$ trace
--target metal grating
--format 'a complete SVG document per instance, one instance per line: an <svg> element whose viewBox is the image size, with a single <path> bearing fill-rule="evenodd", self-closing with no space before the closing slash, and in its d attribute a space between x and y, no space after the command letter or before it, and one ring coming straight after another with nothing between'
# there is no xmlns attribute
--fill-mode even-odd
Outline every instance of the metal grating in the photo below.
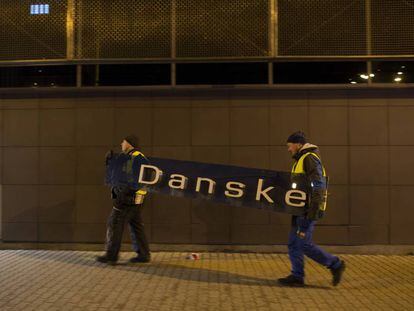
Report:
<svg viewBox="0 0 414 311"><path fill-rule="evenodd" d="M16 60L62 58L66 58L66 23L67 5L66 1L54 0L46 1L49 5L49 14L31 14L31 6L34 1L24 0L19 1L13 0L0 0L0 60Z"/></svg>
<svg viewBox="0 0 414 311"><path fill-rule="evenodd" d="M278 56L321 56L388 55L414 55L414 0L201 0L52 0L44 1L22 0L2 0L0 14L0 61L15 60L74 59L126 59L197 58L201 59L235 57L240 58ZM48 5L49 14L31 14L31 5ZM275 25L271 26L270 15L273 6L276 14ZM71 13L74 17L74 26L71 22Z"/></svg>
<svg viewBox="0 0 414 311"><path fill-rule="evenodd" d="M78 0L76 8L76 35L77 57L82 58L162 58L171 56L171 1L163 0Z"/></svg>
<svg viewBox="0 0 414 311"><path fill-rule="evenodd" d="M279 25L278 36L278 47L279 55L290 56L356 55L366 55L366 43L365 0L278 0L278 21Z"/></svg>
<svg viewBox="0 0 414 311"><path fill-rule="evenodd" d="M372 54L381 55L395 55L414 54L414 0L372 0Z"/></svg>
<svg viewBox="0 0 414 311"><path fill-rule="evenodd" d="M238 57L269 56L269 0L176 0L176 7L177 57Z"/></svg>

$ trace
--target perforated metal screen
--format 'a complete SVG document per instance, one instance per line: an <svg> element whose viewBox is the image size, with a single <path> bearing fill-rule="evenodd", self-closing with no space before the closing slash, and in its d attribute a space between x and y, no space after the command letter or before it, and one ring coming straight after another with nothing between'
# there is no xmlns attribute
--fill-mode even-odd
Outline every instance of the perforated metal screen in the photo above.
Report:
<svg viewBox="0 0 414 311"><path fill-rule="evenodd" d="M63 59L70 57L77 59L137 59L235 57L301 56L406 55L414 55L414 0L201 0L74 0L22 1L2 0L0 12L0 60ZM32 14L31 6L48 4L48 13Z"/></svg>
<svg viewBox="0 0 414 311"><path fill-rule="evenodd" d="M414 54L414 0L374 0L372 3L372 54L385 55L395 54L394 55Z"/></svg>
<svg viewBox="0 0 414 311"><path fill-rule="evenodd" d="M225 1L221 0L176 0L176 7L177 35L177 57L229 57L258 56L269 56L269 0L229 0Z"/></svg>
<svg viewBox="0 0 414 311"><path fill-rule="evenodd" d="M46 2L49 4L49 14L39 13L38 7L30 7L36 2L28 0L0 0L0 60L33 59L66 58L66 23L67 5L66 1L58 0L50 0Z"/></svg>
<svg viewBox="0 0 414 311"><path fill-rule="evenodd" d="M171 1L167 0L78 0L76 7L76 31L77 57L82 58L154 58L170 57L171 53Z"/></svg>
<svg viewBox="0 0 414 311"><path fill-rule="evenodd" d="M359 0L278 0L279 41L279 55L348 55L362 55L366 54L366 38L365 31L366 27L365 18L365 1Z"/></svg>

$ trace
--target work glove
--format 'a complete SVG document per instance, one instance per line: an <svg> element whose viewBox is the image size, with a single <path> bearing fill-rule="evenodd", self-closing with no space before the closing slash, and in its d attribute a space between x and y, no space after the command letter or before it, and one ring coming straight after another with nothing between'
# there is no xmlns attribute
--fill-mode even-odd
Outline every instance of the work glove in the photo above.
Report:
<svg viewBox="0 0 414 311"><path fill-rule="evenodd" d="M310 204L308 209L306 212L306 219L315 221L323 217L324 212L322 208L323 208L325 200L324 197L324 190L320 189L313 189L311 196Z"/></svg>
<svg viewBox="0 0 414 311"><path fill-rule="evenodd" d="M296 222L297 228L296 233L299 238L303 239L306 237L306 233L311 223L312 222L305 217L297 217Z"/></svg>

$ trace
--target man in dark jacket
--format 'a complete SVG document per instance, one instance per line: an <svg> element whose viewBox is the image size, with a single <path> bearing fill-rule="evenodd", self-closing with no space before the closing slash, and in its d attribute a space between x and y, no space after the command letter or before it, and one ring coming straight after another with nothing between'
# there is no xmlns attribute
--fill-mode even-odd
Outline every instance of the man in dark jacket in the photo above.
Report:
<svg viewBox="0 0 414 311"><path fill-rule="evenodd" d="M117 262L122 240L124 224L128 222L134 250L138 255L129 261L133 263L142 263L150 261L150 254L149 245L145 234L142 216L143 203L146 193L144 189L134 189L127 185L112 186L111 193L113 204L113 208L107 223L106 248L106 254L102 256L98 256L96 261L113 265ZM126 137L121 144L122 152L130 157L133 162L140 164L148 164L148 161L144 155L135 148L138 146L138 137L131 135ZM112 152L108 152L106 159L107 166L112 156Z"/></svg>
<svg viewBox="0 0 414 311"><path fill-rule="evenodd" d="M292 179L293 183L296 176L304 176L307 182L310 194L310 199L309 206L304 216L292 216L292 227L289 236L288 250L292 268L291 274L284 278L278 280L281 285L292 286L304 286L304 255L312 259L322 265L330 269L333 277L333 286L338 285L345 269L345 262L323 250L312 242L312 234L317 220L324 216L326 205L326 175L325 170L322 164L320 154L317 146L307 143L305 136L303 132L296 132L289 136L287 140L287 147L292 156L295 161L292 170Z"/></svg>

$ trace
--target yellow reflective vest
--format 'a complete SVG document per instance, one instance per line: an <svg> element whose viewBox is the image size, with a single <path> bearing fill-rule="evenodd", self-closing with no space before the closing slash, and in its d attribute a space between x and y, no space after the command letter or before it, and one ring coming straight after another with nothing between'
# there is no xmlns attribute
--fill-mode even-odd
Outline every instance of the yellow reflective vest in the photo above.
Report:
<svg viewBox="0 0 414 311"><path fill-rule="evenodd" d="M293 178L298 175L303 175L306 173L304 169L304 161L307 156L311 155L317 158L321 164L322 168L323 177L326 177L326 171L319 156L316 153L312 152L307 152L302 155L296 162L294 162L291 172L291 174ZM323 211L327 210L326 209L327 203L327 190L326 188L323 192L322 197L322 201L320 202L319 209Z"/></svg>
<svg viewBox="0 0 414 311"><path fill-rule="evenodd" d="M141 190L136 191L136 196L144 196L148 193L147 192L146 190L139 189ZM136 157L141 155L142 156L145 158L144 154L138 151L135 151L131 153L131 157L135 158ZM127 171L132 171L132 169L133 161L128 161L127 166L128 164Z"/></svg>
<svg viewBox="0 0 414 311"><path fill-rule="evenodd" d="M309 155L313 155L314 156L318 159L321 164L323 173L323 176L326 177L326 172L321 160L319 156L315 153L311 152L306 152L308 153L303 154L293 165L291 173L294 174L305 174L304 167L304 162L305 158Z"/></svg>

